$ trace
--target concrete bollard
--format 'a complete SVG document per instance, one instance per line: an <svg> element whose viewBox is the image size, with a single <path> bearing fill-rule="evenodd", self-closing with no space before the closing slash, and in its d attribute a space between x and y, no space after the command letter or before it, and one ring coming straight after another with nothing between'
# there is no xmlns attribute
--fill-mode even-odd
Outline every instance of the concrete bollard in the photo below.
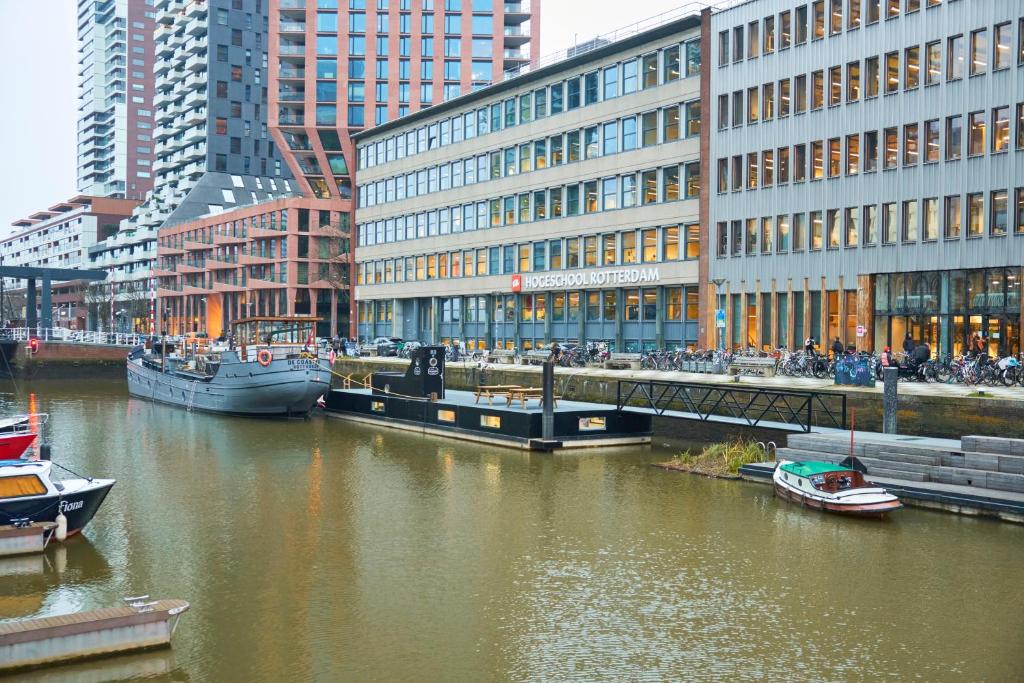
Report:
<svg viewBox="0 0 1024 683"><path fill-rule="evenodd" d="M554 419L553 401L554 399L554 366L552 360L548 360L543 363L542 382L543 391L542 404L542 438L546 441L551 441L554 437L553 433L554 429L553 423Z"/></svg>
<svg viewBox="0 0 1024 683"><path fill-rule="evenodd" d="M897 408L898 398L897 394L898 378L898 369L893 367L884 367L883 372L883 433L892 434L897 434Z"/></svg>

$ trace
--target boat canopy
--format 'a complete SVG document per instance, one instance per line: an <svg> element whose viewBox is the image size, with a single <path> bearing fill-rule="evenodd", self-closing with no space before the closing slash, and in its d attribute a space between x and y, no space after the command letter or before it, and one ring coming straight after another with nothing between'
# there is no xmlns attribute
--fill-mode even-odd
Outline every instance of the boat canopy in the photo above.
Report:
<svg viewBox="0 0 1024 683"><path fill-rule="evenodd" d="M851 472L850 468L841 466L826 462L807 461L805 462L797 462L785 463L779 467L784 471L802 477L809 478L813 475L835 472Z"/></svg>
<svg viewBox="0 0 1024 683"><path fill-rule="evenodd" d="M312 333L319 318L315 316L256 316L238 319L232 322L232 330L236 343L241 344L304 344Z"/></svg>

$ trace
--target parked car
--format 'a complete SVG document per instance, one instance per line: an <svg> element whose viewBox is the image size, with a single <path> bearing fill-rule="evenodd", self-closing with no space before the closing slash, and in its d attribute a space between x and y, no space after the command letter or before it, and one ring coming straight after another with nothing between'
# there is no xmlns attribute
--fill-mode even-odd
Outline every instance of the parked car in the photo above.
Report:
<svg viewBox="0 0 1024 683"><path fill-rule="evenodd" d="M371 348L376 347L378 356L397 356L399 351L399 346L403 343L403 339L398 337L377 337L369 345Z"/></svg>

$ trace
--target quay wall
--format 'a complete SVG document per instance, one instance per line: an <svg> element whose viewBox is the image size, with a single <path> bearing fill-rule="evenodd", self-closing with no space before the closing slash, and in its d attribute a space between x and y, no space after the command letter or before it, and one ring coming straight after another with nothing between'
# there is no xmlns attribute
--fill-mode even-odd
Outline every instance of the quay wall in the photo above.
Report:
<svg viewBox="0 0 1024 683"><path fill-rule="evenodd" d="M969 397L942 395L899 394L898 427L901 434L958 439L964 434L1024 438L1024 390L1020 400L991 397ZM448 363L445 369L447 388L473 391L479 384L508 384L526 386L540 386L541 370L538 366L505 365L488 365L482 368L472 363ZM688 442L706 442L722 440L743 431L745 436L759 440L773 440L780 446L784 445L786 432L658 417L654 422L655 437ZM616 404L617 380L634 378L628 370L589 371L584 375L571 368L556 368L556 393L565 399ZM880 390L839 387L828 387L817 392L846 395L848 416L855 411L855 429L882 432L882 394ZM364 375L377 371L398 371L406 367L407 361L394 359L354 358L338 358L333 371L361 381ZM743 377L740 384L749 387L759 387L758 379ZM724 377L721 382L710 381L725 386L736 386ZM766 388L779 389L778 385L762 384ZM708 383L706 376L701 383Z"/></svg>
<svg viewBox="0 0 1024 683"><path fill-rule="evenodd" d="M18 347L12 371L16 377L29 379L80 378L99 376L110 377L125 373L125 364L128 351L127 347L53 342L40 342L37 353L29 355L24 344Z"/></svg>

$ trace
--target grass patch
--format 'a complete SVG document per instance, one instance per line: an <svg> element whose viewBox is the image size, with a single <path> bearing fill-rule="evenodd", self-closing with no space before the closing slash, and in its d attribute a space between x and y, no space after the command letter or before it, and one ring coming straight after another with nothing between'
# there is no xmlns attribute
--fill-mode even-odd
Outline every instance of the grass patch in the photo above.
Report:
<svg viewBox="0 0 1024 683"><path fill-rule="evenodd" d="M773 460L773 457L766 453L758 443L750 441L737 440L710 445L697 453L685 452L670 461L660 464L664 468L686 471L717 478L737 478L740 467L747 464Z"/></svg>

